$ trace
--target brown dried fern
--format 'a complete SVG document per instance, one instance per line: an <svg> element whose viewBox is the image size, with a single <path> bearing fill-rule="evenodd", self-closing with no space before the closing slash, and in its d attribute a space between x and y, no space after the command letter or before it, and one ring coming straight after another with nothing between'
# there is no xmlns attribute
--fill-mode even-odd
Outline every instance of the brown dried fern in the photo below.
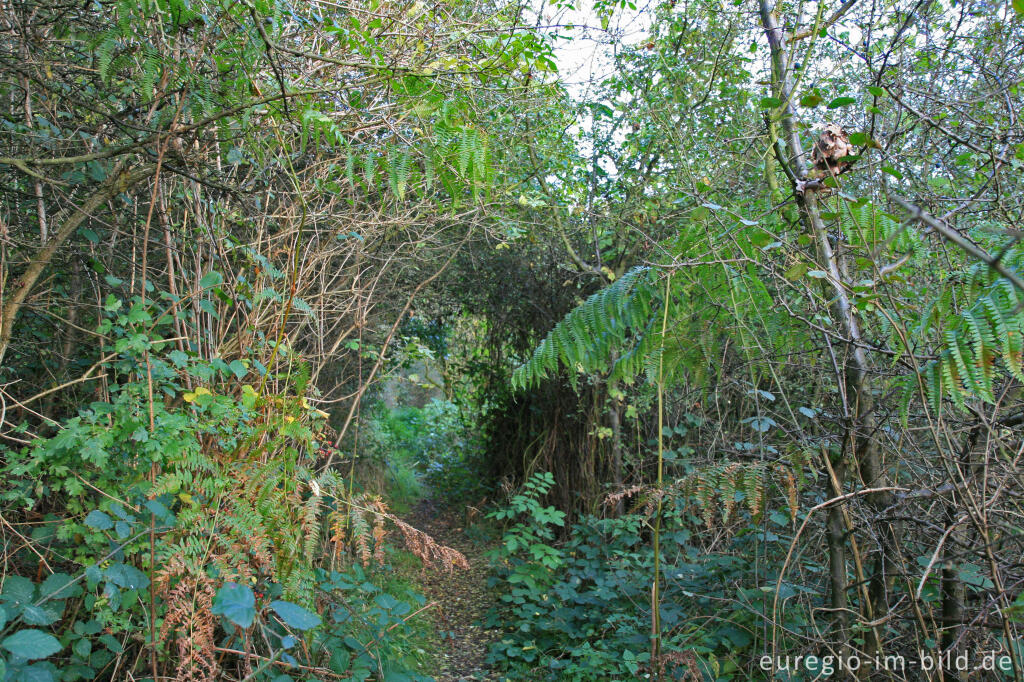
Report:
<svg viewBox="0 0 1024 682"><path fill-rule="evenodd" d="M204 575L187 574L179 576L175 585L166 595L167 612L161 630L161 641L168 641L172 632L176 650L177 665L174 678L179 682L213 682L218 679L219 668L215 654L216 641L215 637L216 619L212 611L212 603L215 592L212 579ZM170 577L164 573L165 590Z"/></svg>

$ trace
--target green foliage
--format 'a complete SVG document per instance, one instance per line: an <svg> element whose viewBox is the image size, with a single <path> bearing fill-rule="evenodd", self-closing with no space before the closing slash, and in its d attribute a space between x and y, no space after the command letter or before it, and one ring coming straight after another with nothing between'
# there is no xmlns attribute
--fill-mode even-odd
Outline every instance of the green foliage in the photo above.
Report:
<svg viewBox="0 0 1024 682"><path fill-rule="evenodd" d="M499 508L489 513L488 517L496 520L513 522L503 535L500 548L496 552L496 558L510 562L510 573L507 581L511 584L522 583L535 588L548 582L553 574L562 564L562 559L558 551L549 544L555 539L555 532L552 526L563 527L566 513L549 506L544 506L540 500L555 484L554 478L549 472L537 472L524 483L521 491L511 497L507 506Z"/></svg>
<svg viewBox="0 0 1024 682"><path fill-rule="evenodd" d="M579 368L586 372L609 371L611 378L631 378L643 370L648 356L655 347L652 316L658 295L653 269L641 267L630 271L608 286L597 292L565 316L536 348L531 358L516 370L512 378L513 385L520 387L538 383L545 377L557 371L560 364L574 373Z"/></svg>
<svg viewBox="0 0 1024 682"><path fill-rule="evenodd" d="M414 611L426 606L426 598L398 580L389 580L383 586L375 584L360 566L354 565L347 571L318 572L319 589L328 606L323 612L329 625L313 637L317 647L325 654L327 667L334 672L350 674L354 680L378 679L411 682L429 682L432 678L415 672L424 657L425 638L411 617Z"/></svg>
<svg viewBox="0 0 1024 682"><path fill-rule="evenodd" d="M484 455L479 435L453 402L435 399L423 408L407 407L379 411L370 422L371 432L367 454L385 461L389 483L389 495L393 502L411 503L421 495L419 478L429 487L433 498L444 504L456 507L477 502L488 494L491 487L485 473Z"/></svg>
<svg viewBox="0 0 1024 682"><path fill-rule="evenodd" d="M997 402L994 392L999 368L1023 383L1022 358L1024 351L1024 312L1021 308L1024 297L1010 282L993 271L983 262L969 268L964 296L968 302L958 314L950 310L951 301L947 295L940 296L923 315L914 335L922 338L934 328L941 329L941 349L937 358L928 362L918 371L927 401L932 410L939 411L943 399L949 397L956 407L963 409L968 399L978 399L991 404ZM1024 247L1012 246L1006 248L1002 261L1007 268L1024 271ZM904 392L915 392L918 387L914 376L904 383Z"/></svg>
<svg viewBox="0 0 1024 682"><path fill-rule="evenodd" d="M111 298L103 328L112 334L111 358L104 367L110 377L111 401L96 400L67 421L54 437L39 439L21 450L4 452L2 501L10 508L54 510L41 540L66 572L54 572L39 585L18 574L36 563L27 547L13 554L0 599L0 661L12 675L41 680L57 679L57 667L67 671L61 679L91 679L125 651L121 642L159 618L177 646L172 665L217 669L212 648L216 622L229 648L243 649L246 641L274 643L263 655L297 663L293 632L315 631L343 639L347 634L337 621L326 624L312 611L333 587L317 582L325 499L338 506L347 498L347 485L338 476L316 476L312 468L324 415L308 407L303 395L310 375L299 366L273 378L294 390L271 397L244 383L250 361L203 360L176 349L159 335L168 319L137 303L128 308ZM389 640L385 629L362 646L363 656L373 656ZM245 631L261 632L254 641Z"/></svg>
<svg viewBox="0 0 1024 682"><path fill-rule="evenodd" d="M609 680L641 678L650 672L650 596L653 553L646 539L649 520L637 514L614 519L583 518L571 528L568 538L554 549L560 567L542 580L514 580L521 562L529 563L529 551L521 548L514 554L500 550L495 583L502 586L501 606L491 614L489 624L505 628L500 640L492 646L490 657L511 679L554 680ZM760 538L751 528L733 538L731 552L707 552L699 546L700 530L693 534L685 528L700 520L670 515L671 525L664 537L662 621L664 630L663 650L670 663L667 671L672 679L683 679L688 670L698 670L710 679L727 680L767 679L751 662L759 659L761 622L759 614L770 605L774 590L753 585L746 556L755 543L765 541L781 551L784 546L773 533ZM787 627L794 633L811 631L804 612L795 608L787 614ZM784 584L786 595L795 595L794 587Z"/></svg>

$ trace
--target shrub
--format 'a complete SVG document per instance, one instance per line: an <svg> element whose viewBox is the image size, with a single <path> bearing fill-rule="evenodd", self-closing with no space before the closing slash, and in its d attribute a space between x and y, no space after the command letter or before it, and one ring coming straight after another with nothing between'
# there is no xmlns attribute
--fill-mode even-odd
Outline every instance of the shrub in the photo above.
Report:
<svg viewBox="0 0 1024 682"><path fill-rule="evenodd" d="M347 516L346 536L331 538L340 546L371 542L373 554L384 557L385 522L400 523L381 505L356 507L346 482L334 472L315 473L326 417L304 399L309 374L301 370L273 377L256 359L207 360L174 348L158 335L160 324L138 303L127 311L111 300L103 329L117 338L105 369L110 379L110 400L96 400L64 423L55 437L37 439L19 451L3 451L3 515L36 526L31 542L7 547L0 601L0 679L48 681L148 675L155 667L180 679L212 680L222 676L281 680L281 670L298 663L363 679L388 672L395 681L416 679L395 647L412 606L372 585L358 566L347 573L333 569L347 560L350 552L325 552L327 514ZM402 525L402 536L416 532Z"/></svg>
<svg viewBox="0 0 1024 682"><path fill-rule="evenodd" d="M651 587L654 557L649 541L649 518L635 513L607 520L586 515L570 528L567 540L556 544L553 526L561 525L561 513L539 503L554 481L546 474L534 476L507 507L493 514L494 518L514 520L494 555L495 574L491 581L501 589L500 606L489 615L488 626L505 628L502 637L491 647L490 662L508 671L509 677L536 680L630 680L650 671ZM701 518L682 515L673 508L667 512L662 544L662 662L671 680L698 673L706 679L745 680L763 674L755 667L763 648L761 614L771 607L775 585L771 565L762 566L760 578L745 557L772 550L778 558L785 555L778 536L760 533L756 526L746 526L730 540L732 553L702 549L699 535L688 530L702 526ZM809 632L808 620L798 607L787 610L784 628L790 633ZM791 585L782 584L786 599L797 593Z"/></svg>

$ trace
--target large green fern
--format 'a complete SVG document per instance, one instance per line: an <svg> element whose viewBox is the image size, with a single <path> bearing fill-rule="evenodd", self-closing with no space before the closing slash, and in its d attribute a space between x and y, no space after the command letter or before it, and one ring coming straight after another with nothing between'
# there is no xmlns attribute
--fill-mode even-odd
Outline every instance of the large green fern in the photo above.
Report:
<svg viewBox="0 0 1024 682"><path fill-rule="evenodd" d="M959 314L953 315L942 335L942 347L938 356L919 369L927 402L937 412L943 399L949 397L958 408L963 408L968 398L976 398L989 403L995 402L994 389L999 367L1023 383L1022 356L1024 349L1024 313L1021 308L1024 296L1011 282L995 273L985 263L978 263L969 272L967 299L971 301ZM941 312L950 305L948 294L934 303L916 331L920 335L926 334L934 321L950 319ZM1004 266L1019 271L1024 269L1024 248L1017 246L1007 250L1002 259ZM916 381L908 381L904 390L913 391L916 387Z"/></svg>
<svg viewBox="0 0 1024 682"><path fill-rule="evenodd" d="M654 337L652 310L659 295L655 282L655 271L647 267L639 267L630 271L608 286L592 295L563 318L537 347L531 358L513 373L512 385L521 388L538 383L561 366L590 372L610 370L612 378L631 378L640 372L657 347Z"/></svg>

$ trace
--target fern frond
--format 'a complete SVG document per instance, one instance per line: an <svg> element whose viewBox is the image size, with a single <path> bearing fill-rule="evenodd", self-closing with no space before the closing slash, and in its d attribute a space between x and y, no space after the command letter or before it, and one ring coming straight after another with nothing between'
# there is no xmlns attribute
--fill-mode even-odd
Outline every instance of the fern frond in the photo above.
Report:
<svg viewBox="0 0 1024 682"><path fill-rule="evenodd" d="M1024 336L1024 314L1020 310L1020 294L1009 281L992 271L987 264L981 263L970 268L967 290L973 301L957 314L950 314L951 296L948 288L927 310L918 327L918 332L925 333L935 320L948 320L938 357L918 370L925 387L925 399L932 410L938 411L944 398L950 398L957 409L964 409L967 399L972 398L989 403L995 402L994 387L999 367L1019 380L1024 380L1021 365L1022 340ZM1024 248L1017 246L1006 250L1002 259L1004 266L1017 270L1024 269ZM904 391L914 391L915 382L905 382Z"/></svg>
<svg viewBox="0 0 1024 682"><path fill-rule="evenodd" d="M649 268L641 267L630 271L608 286L592 295L564 317L537 347L528 361L518 368L513 375L513 385L519 387L536 384L550 373L557 371L559 364L572 368L579 366L585 371L603 371L611 369L616 376L635 375L643 360L634 352L650 337L651 301L655 298L653 271ZM614 353L621 353L616 365L612 368Z"/></svg>

